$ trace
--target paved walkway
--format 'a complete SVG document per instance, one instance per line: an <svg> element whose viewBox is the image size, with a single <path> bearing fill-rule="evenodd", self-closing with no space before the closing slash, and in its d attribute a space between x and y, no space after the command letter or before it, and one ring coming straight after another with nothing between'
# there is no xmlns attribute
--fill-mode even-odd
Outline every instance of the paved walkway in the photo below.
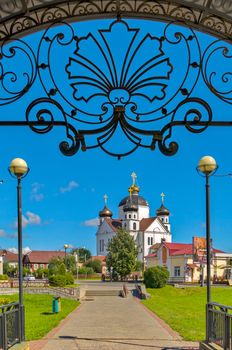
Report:
<svg viewBox="0 0 232 350"><path fill-rule="evenodd" d="M74 311L41 341L30 342L30 350L114 350L138 350L147 349L145 350L164 349L197 348L199 343L194 343L182 341L179 335L172 330L162 321L152 313L145 308L136 298L129 296L128 298L112 297L94 297L94 300L82 302L81 306Z"/></svg>

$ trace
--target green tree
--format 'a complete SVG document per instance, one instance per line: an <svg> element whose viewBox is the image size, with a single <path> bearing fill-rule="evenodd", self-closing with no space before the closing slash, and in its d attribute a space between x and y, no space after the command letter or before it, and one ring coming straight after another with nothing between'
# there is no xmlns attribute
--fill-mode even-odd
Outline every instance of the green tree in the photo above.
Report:
<svg viewBox="0 0 232 350"><path fill-rule="evenodd" d="M7 274L10 277L14 277L17 273L17 267L11 266L8 262L4 262L3 265L3 274Z"/></svg>
<svg viewBox="0 0 232 350"><path fill-rule="evenodd" d="M69 254L69 256L68 254L64 260L66 267L67 270L70 271L71 271L76 268L76 263L75 258L74 256Z"/></svg>
<svg viewBox="0 0 232 350"><path fill-rule="evenodd" d="M59 270L58 274L61 275L65 275L66 273L66 267L64 263L61 263L59 266Z"/></svg>
<svg viewBox="0 0 232 350"><path fill-rule="evenodd" d="M48 267L49 271L49 275L55 275L59 274L59 271L60 265L64 263L64 260L60 257L54 257L49 261L49 265Z"/></svg>
<svg viewBox="0 0 232 350"><path fill-rule="evenodd" d="M23 267L23 276L26 276L30 274L31 272L29 268Z"/></svg>
<svg viewBox="0 0 232 350"><path fill-rule="evenodd" d="M74 254L75 252L78 256L78 260L80 263L84 263L91 258L92 255L91 254L90 250L80 247L82 248L74 248L71 253Z"/></svg>
<svg viewBox="0 0 232 350"><path fill-rule="evenodd" d="M143 271L143 265L142 261L137 260L136 263L135 270L136 272L140 272Z"/></svg>
<svg viewBox="0 0 232 350"><path fill-rule="evenodd" d="M102 264L101 260L95 259L93 260L91 260L86 263L85 266L88 267L92 268L94 272L99 273L101 273L102 269Z"/></svg>
<svg viewBox="0 0 232 350"><path fill-rule="evenodd" d="M109 244L107 250L108 252L106 260L107 267L109 271L111 271L114 278L119 275L122 280L128 275L135 271L136 264L138 251L135 244L134 240L127 231L120 229L113 238Z"/></svg>
<svg viewBox="0 0 232 350"><path fill-rule="evenodd" d="M168 280L169 276L169 272L166 267L160 266L155 266L147 269L144 273L144 281L146 288L161 288L165 286Z"/></svg>

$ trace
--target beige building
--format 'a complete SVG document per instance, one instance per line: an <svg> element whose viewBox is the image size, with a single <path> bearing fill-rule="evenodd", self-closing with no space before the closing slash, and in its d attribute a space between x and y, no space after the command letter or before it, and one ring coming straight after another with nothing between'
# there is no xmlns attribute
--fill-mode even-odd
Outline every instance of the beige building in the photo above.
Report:
<svg viewBox="0 0 232 350"><path fill-rule="evenodd" d="M164 241L159 244L156 244L151 247L149 253L145 258L146 263L146 267L157 266L165 266L169 270L171 282L200 282L203 275L204 281L206 278L206 264L203 259L201 262L195 261L193 253L193 244L173 243L169 243ZM218 282L228 280L232 280L232 255L213 248L212 251L211 277L213 281Z"/></svg>

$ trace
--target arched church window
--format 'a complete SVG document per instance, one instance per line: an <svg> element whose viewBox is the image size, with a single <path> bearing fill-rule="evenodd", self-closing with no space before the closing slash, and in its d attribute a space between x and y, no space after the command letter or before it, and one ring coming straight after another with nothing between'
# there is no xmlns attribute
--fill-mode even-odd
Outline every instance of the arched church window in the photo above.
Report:
<svg viewBox="0 0 232 350"><path fill-rule="evenodd" d="M134 218L135 220L136 216L134 213Z"/></svg>
<svg viewBox="0 0 232 350"><path fill-rule="evenodd" d="M136 230L136 223L134 221L133 226L133 230Z"/></svg>

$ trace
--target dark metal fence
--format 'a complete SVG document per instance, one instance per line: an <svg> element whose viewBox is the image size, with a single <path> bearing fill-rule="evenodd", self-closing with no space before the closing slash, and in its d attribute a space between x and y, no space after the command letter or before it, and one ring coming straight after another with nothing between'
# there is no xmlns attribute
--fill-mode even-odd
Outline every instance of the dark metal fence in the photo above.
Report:
<svg viewBox="0 0 232 350"><path fill-rule="evenodd" d="M7 305L0 306L0 349L6 350L8 349L15 344L19 342L20 342L20 310L19 303L14 302L16 303L7 304Z"/></svg>
<svg viewBox="0 0 232 350"><path fill-rule="evenodd" d="M216 344L226 350L232 350L232 307L231 307L216 303L208 303L206 307L207 307L207 328L206 332L207 336L207 342L211 342Z"/></svg>

